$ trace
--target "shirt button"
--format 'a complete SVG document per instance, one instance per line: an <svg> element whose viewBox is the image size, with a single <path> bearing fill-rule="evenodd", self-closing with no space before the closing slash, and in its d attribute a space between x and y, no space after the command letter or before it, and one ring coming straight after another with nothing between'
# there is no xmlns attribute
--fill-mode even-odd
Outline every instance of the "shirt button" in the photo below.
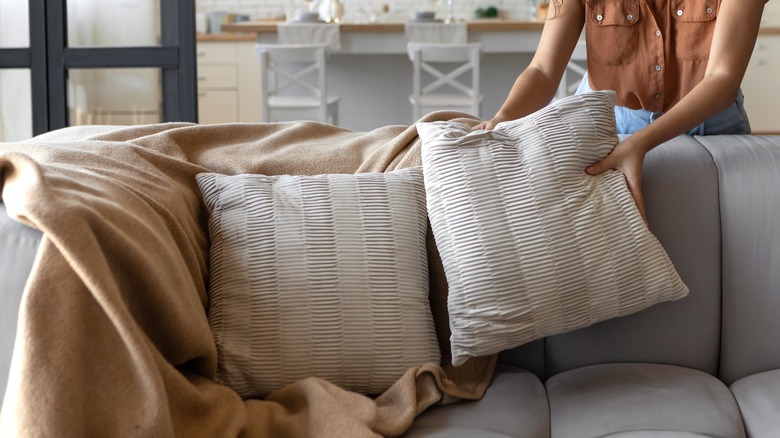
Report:
<svg viewBox="0 0 780 438"><path fill-rule="evenodd" d="M677 10L676 14L679 16L682 16L683 15L683 11L681 10Z"/></svg>
<svg viewBox="0 0 780 438"><path fill-rule="evenodd" d="M707 14L712 14L713 10L711 7L708 7L706 10Z"/></svg>
<svg viewBox="0 0 780 438"><path fill-rule="evenodd" d="M660 30L656 30L656 34L659 38L660 37L662 33L661 32Z"/></svg>
<svg viewBox="0 0 780 438"><path fill-rule="evenodd" d="M660 100L662 96L659 92L658 94L655 94L654 97L656 100Z"/></svg>
<svg viewBox="0 0 780 438"><path fill-rule="evenodd" d="M655 68L656 71L661 71L662 67L660 65L656 65Z"/></svg>
<svg viewBox="0 0 780 438"><path fill-rule="evenodd" d="M631 14L627 15L627 17L626 17L628 21L634 20L633 19L633 15L629 15Z"/></svg>
<svg viewBox="0 0 780 438"><path fill-rule="evenodd" d="M597 15L596 19L599 21L602 21L603 20L603 16L601 15Z"/></svg>

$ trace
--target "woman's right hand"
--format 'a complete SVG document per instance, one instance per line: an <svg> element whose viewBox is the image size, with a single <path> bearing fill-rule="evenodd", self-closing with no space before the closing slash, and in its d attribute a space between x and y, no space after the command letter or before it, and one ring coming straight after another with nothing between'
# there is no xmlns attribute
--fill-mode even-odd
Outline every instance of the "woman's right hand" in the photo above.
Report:
<svg viewBox="0 0 780 438"><path fill-rule="evenodd" d="M482 122L478 124L471 129L475 130L493 130L498 123L503 122L509 120L506 118L497 116L489 120Z"/></svg>

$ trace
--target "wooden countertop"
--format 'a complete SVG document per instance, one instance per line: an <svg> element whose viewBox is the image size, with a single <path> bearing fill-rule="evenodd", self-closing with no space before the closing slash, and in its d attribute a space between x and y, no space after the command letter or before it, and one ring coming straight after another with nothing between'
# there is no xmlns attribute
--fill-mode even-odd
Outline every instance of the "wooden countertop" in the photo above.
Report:
<svg viewBox="0 0 780 438"><path fill-rule="evenodd" d="M483 20L475 20L467 22L469 31L506 31L541 30L543 26L543 22L539 21L515 20L489 19ZM405 22L388 22L386 23L344 23L340 24L340 31L345 33L372 32L403 32L405 28ZM277 21L249 21L240 23L226 24L221 27L224 32L275 33L279 24L284 23Z"/></svg>
<svg viewBox="0 0 780 438"><path fill-rule="evenodd" d="M207 35L198 35L198 41L247 41L237 34L252 33L275 33L281 21L266 21L250 21L223 25L222 30L227 34ZM485 32L496 31L523 31L534 30L541 31L545 22L538 21L491 19L467 21L468 30ZM389 22L387 23L344 23L340 24L342 32L356 33L361 32L403 32L405 23L401 22ZM760 28L759 35L780 35L780 27Z"/></svg>
<svg viewBox="0 0 780 438"><path fill-rule="evenodd" d="M196 42L240 42L247 41L251 42L256 40L255 34L251 33L223 33L219 34L196 34Z"/></svg>

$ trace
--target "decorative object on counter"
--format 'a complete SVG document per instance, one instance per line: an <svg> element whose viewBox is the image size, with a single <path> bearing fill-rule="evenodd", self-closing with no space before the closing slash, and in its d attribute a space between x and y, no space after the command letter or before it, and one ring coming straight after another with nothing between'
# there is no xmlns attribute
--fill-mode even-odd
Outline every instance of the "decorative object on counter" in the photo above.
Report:
<svg viewBox="0 0 780 438"><path fill-rule="evenodd" d="M208 33L208 16L204 13L196 13L195 24L197 34L204 34Z"/></svg>
<svg viewBox="0 0 780 438"><path fill-rule="evenodd" d="M320 17L319 13L305 10L299 10L297 13L294 21L298 22L311 23L324 22Z"/></svg>
<svg viewBox="0 0 780 438"><path fill-rule="evenodd" d="M222 11L213 11L208 14L208 32L212 34L222 34L222 25L227 24L249 21L250 17L248 14L239 14ZM196 31L197 29L197 18L196 16Z"/></svg>
<svg viewBox="0 0 780 438"><path fill-rule="evenodd" d="M377 3L377 0L358 0L358 6L356 11L344 16L348 17L342 17L342 21L347 19L351 22L360 23L374 23L387 21L387 17L389 12L389 5L386 3Z"/></svg>
<svg viewBox="0 0 780 438"><path fill-rule="evenodd" d="M419 22L429 22L436 21L435 15L435 11L423 10L419 10L414 12L413 20Z"/></svg>
<svg viewBox="0 0 780 438"><path fill-rule="evenodd" d="M549 7L549 0L535 0L532 2L533 6L532 19L542 21L546 19Z"/></svg>
<svg viewBox="0 0 780 438"><path fill-rule="evenodd" d="M330 23L336 23L340 22L344 14L344 7L340 0L322 0L319 5L318 9L320 17L323 21Z"/></svg>
<svg viewBox="0 0 780 438"><path fill-rule="evenodd" d="M213 11L209 13L209 21L208 32L212 34L218 34L222 33L221 28L222 24L225 24L225 19L228 12L222 11Z"/></svg>
<svg viewBox="0 0 780 438"><path fill-rule="evenodd" d="M446 15L445 22L447 23L451 23L455 22L454 11L454 0L446 0L447 13Z"/></svg>
<svg viewBox="0 0 780 438"><path fill-rule="evenodd" d="M486 8L477 8L475 11L475 18L481 19L484 18L498 18L499 14L498 9L494 6L490 6Z"/></svg>

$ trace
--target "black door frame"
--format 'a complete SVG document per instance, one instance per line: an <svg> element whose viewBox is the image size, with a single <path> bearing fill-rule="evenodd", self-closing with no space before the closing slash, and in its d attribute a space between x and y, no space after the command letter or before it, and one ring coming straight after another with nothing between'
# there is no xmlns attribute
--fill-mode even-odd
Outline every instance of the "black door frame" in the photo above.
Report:
<svg viewBox="0 0 780 438"><path fill-rule="evenodd" d="M194 0L160 0L161 34L160 46L148 47L107 47L69 48L67 42L67 21L66 0L28 0L29 8L30 48L0 49L0 68L27 68L31 70L33 136L68 126L67 77L69 68L160 68L162 84L162 122L197 122L197 86L195 24L195 11Z"/></svg>

